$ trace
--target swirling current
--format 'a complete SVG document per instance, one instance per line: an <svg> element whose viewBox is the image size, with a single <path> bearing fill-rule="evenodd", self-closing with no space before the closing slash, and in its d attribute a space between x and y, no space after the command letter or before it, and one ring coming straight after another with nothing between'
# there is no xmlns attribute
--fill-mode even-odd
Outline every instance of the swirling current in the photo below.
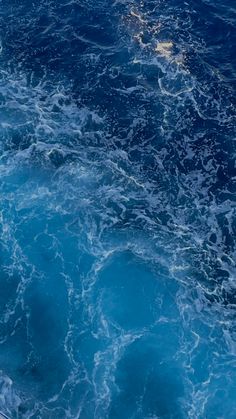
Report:
<svg viewBox="0 0 236 419"><path fill-rule="evenodd" d="M231 0L0 0L0 329L0 411L9 418L154 419L236 419L236 288L235 276L236 222L235 214L236 60L236 4Z"/></svg>

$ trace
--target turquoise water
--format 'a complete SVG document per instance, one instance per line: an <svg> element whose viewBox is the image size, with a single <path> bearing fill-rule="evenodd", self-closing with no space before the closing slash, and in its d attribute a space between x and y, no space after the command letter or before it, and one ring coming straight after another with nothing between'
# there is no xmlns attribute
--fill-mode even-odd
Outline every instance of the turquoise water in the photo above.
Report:
<svg viewBox="0 0 236 419"><path fill-rule="evenodd" d="M92 1L41 1L37 4L2 0L0 12L1 25L0 88L0 215L0 410L12 418L152 419L156 418L231 419L236 417L235 330L235 98L236 63L234 55L236 11L231 2L176 2Z"/></svg>

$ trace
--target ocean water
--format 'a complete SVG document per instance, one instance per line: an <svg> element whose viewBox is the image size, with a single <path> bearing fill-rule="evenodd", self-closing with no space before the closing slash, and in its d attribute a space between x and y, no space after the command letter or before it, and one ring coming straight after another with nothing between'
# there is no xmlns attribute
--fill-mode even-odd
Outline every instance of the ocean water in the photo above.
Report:
<svg viewBox="0 0 236 419"><path fill-rule="evenodd" d="M235 187L236 89L236 6L233 0L37 0L0 0L0 340L0 411L10 418L139 419L236 419L236 301L235 262L236 248Z"/></svg>

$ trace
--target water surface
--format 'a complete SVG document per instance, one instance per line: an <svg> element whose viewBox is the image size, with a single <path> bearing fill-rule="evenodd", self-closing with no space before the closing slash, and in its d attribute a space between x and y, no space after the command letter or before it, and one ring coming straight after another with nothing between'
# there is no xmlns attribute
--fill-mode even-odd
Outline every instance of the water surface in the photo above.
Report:
<svg viewBox="0 0 236 419"><path fill-rule="evenodd" d="M1 195L0 208L0 410L12 418L151 419L157 418L170 419L232 419L236 417L235 272L235 177L236 9L232 0L165 1L45 0L34 2L23 0L0 0L0 7L0 191Z"/></svg>

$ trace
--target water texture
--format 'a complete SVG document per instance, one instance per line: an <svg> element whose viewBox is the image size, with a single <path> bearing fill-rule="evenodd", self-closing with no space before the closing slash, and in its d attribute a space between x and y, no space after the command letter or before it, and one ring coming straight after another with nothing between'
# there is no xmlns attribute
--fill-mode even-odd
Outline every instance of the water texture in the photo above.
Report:
<svg viewBox="0 0 236 419"><path fill-rule="evenodd" d="M236 180L235 155L236 119L236 7L233 0L96 0L0 0L0 349L0 410L11 418L150 419L236 419L236 284L235 280L236 220L235 216Z"/></svg>

